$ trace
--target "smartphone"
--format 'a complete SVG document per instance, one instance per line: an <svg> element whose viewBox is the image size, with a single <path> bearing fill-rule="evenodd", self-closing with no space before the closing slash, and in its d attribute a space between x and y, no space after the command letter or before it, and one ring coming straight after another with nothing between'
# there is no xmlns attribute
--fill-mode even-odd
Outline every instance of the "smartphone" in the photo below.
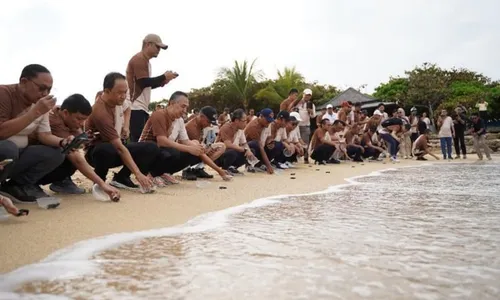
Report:
<svg viewBox="0 0 500 300"><path fill-rule="evenodd" d="M13 160L11 159L5 159L2 161L0 161L0 166L5 166L13 162Z"/></svg>
<svg viewBox="0 0 500 300"><path fill-rule="evenodd" d="M75 149L77 149L84 143L88 141L88 135L84 132L76 137L67 145L62 149L62 153L65 154L66 154Z"/></svg>

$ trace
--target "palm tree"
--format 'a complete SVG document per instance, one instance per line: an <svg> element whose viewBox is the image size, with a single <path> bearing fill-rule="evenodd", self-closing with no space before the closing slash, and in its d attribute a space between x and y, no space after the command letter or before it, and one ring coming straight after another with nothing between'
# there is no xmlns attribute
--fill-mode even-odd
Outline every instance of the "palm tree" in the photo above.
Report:
<svg viewBox="0 0 500 300"><path fill-rule="evenodd" d="M284 99L288 97L288 93L292 88L296 88L300 90L305 86L304 77L300 73L296 71L295 67L290 67L292 68L285 67L283 71L278 70L277 73L278 77L275 81L270 81L269 85L256 93L256 98L262 100L267 100L269 103L278 104Z"/></svg>
<svg viewBox="0 0 500 300"><path fill-rule="evenodd" d="M256 79L262 77L260 71L255 71L254 68L256 60L255 58L250 65L245 59L241 64L235 60L233 68L222 68L219 72L219 77L223 78L229 81L232 87L236 93L241 99L243 103L244 108L247 109L249 104L249 100L250 96L249 93L253 84L258 80Z"/></svg>

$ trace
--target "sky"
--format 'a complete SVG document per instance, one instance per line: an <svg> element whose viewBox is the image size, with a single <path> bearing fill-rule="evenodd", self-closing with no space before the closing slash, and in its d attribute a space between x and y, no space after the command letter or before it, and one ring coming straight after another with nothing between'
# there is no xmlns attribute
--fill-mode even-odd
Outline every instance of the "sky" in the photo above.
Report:
<svg viewBox="0 0 500 300"><path fill-rule="evenodd" d="M365 85L363 92L372 93L378 85L425 62L433 62L444 68L463 67L479 72L493 79L500 79L500 19L496 16L500 9L500 0L441 0L437 1L345 0L248 0L118 1L61 1L26 0L4 2L0 11L0 84L17 83L23 66L33 63L42 64L50 70L54 79L53 93L60 101L74 93L80 93L92 102L97 91L101 90L104 76L113 71L124 73L129 59L140 50L143 37L150 33L158 34L170 48L151 60L153 76L157 76L168 70L179 72L179 77L164 87L153 90L152 101L167 98L176 90L187 91L211 84L221 67L231 67L235 61L257 59L256 68L264 73L267 78L276 78L277 69L294 66L308 81L334 85L343 89Z"/></svg>

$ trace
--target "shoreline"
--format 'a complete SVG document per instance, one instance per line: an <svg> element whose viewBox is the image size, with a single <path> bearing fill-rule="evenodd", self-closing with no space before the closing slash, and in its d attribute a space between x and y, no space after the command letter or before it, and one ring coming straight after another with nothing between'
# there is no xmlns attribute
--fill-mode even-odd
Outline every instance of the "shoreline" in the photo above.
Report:
<svg viewBox="0 0 500 300"><path fill-rule="evenodd" d="M0 223L4 227L0 235L1 241L9 241L0 246L1 251L8 260L2 260L0 267L0 274L8 273L20 267L39 262L61 250L87 240L115 234L167 228L182 225L200 215L242 205L259 199L282 196L318 193L334 186L349 184L357 177L366 176L373 172L389 169L426 165L440 161L427 161L403 160L398 164L375 162L355 163L321 166L298 164L297 168L284 171L279 175L272 176L262 173L239 176L232 182L227 183L218 178L211 179L208 187L198 189L195 182L184 181L179 185L171 186L158 190L156 194L144 195L132 192L123 192L122 199L119 203L103 202L94 200L91 194L72 196L63 196L60 208L53 210L44 210L32 205L19 205L23 208L28 208L33 211L27 219L11 218ZM295 173L296 180L290 180L290 173ZM81 181L81 176L75 176L75 183ZM226 186L226 190L220 190L218 186ZM472 162L472 158L459 162ZM87 188L91 185L82 184Z"/></svg>

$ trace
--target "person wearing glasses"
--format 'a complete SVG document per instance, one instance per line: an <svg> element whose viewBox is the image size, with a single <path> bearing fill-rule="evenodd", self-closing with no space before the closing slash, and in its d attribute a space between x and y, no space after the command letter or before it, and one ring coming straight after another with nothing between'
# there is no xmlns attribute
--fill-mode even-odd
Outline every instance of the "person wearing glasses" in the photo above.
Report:
<svg viewBox="0 0 500 300"><path fill-rule="evenodd" d="M51 74L46 67L36 64L32 64L27 66L22 70L19 83L8 85L0 85L0 161L13 160L13 164L8 164L0 174L1 190L23 203L35 203L37 199L49 197L36 183L42 178L60 165L64 159L61 148L70 143L74 136L69 136L65 138L58 137L52 134L49 119L49 114L56 104L56 98L50 94L53 82ZM28 141L28 136L33 136L39 145L31 145Z"/></svg>

